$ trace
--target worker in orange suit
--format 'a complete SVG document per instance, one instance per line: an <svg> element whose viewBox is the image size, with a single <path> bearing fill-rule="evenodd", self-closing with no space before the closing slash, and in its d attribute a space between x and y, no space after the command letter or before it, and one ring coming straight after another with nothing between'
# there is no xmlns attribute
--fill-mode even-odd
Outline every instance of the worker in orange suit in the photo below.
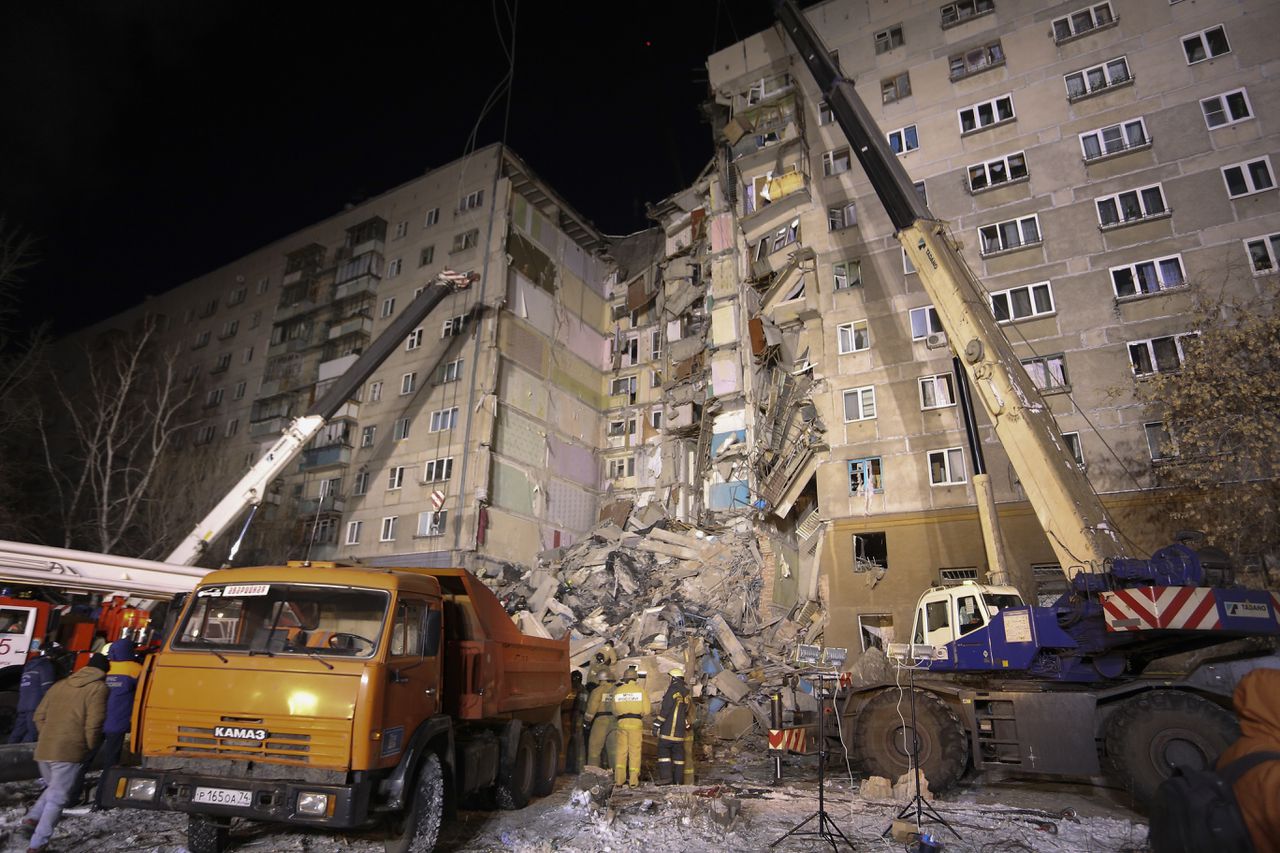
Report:
<svg viewBox="0 0 1280 853"><path fill-rule="evenodd" d="M639 680L641 676L634 665L628 668L621 684L613 691L613 707L618 733L617 753L614 765L615 785L622 785L625 779L631 788L638 787L643 738L643 718L650 713L650 704L647 692Z"/></svg>
<svg viewBox="0 0 1280 853"><path fill-rule="evenodd" d="M1280 751L1280 669L1261 668L1253 670L1241 679L1235 690L1233 699L1242 732L1241 737L1220 756L1216 765L1220 771L1233 762L1253 753ZM1251 768L1235 781L1233 791L1242 815L1258 853L1277 853L1280 849L1280 760L1270 760Z"/></svg>

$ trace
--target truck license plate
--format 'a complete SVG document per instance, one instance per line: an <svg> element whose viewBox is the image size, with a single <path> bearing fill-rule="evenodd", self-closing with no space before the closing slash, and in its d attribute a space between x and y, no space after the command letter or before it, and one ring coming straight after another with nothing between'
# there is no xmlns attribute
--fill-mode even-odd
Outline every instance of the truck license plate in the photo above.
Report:
<svg viewBox="0 0 1280 853"><path fill-rule="evenodd" d="M251 791L230 789L197 787L192 802L218 805L244 807L250 806L252 801Z"/></svg>

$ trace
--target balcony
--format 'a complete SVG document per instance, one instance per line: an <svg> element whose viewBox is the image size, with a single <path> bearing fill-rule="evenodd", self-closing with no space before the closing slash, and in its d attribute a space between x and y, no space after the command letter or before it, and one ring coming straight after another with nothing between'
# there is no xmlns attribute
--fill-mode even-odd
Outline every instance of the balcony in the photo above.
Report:
<svg viewBox="0 0 1280 853"><path fill-rule="evenodd" d="M279 324L290 319L316 311L322 306L310 297L288 305L282 305L277 308L274 319L275 324Z"/></svg>
<svg viewBox="0 0 1280 853"><path fill-rule="evenodd" d="M326 361L322 361L319 365L317 378L318 382L322 382L339 377L347 371L360 357L356 352Z"/></svg>
<svg viewBox="0 0 1280 853"><path fill-rule="evenodd" d="M328 340L333 340L353 334L359 334L372 335L373 321L370 317L357 316L331 326L328 335Z"/></svg>
<svg viewBox="0 0 1280 853"><path fill-rule="evenodd" d="M812 203L809 175L799 172L788 172L769 180L767 190L770 200L758 199L756 208L742 217L741 225L746 241L753 244L765 235L786 224L788 220L795 217L797 210Z"/></svg>
<svg viewBox="0 0 1280 853"><path fill-rule="evenodd" d="M381 279L371 275L364 275L336 286L334 291L333 300L338 301L352 297L375 294Z"/></svg>
<svg viewBox="0 0 1280 853"><path fill-rule="evenodd" d="M304 499L298 503L298 515L303 516L313 516L319 513L333 513L340 514L345 512L345 497L341 495L327 495L322 499L318 498Z"/></svg>
<svg viewBox="0 0 1280 853"><path fill-rule="evenodd" d="M307 334L276 343L272 343L268 349L268 356L271 357L292 353L301 352L312 347L311 334Z"/></svg>
<svg viewBox="0 0 1280 853"><path fill-rule="evenodd" d="M301 281L304 273L303 270L295 270L284 275L281 282L282 287L286 287L297 282Z"/></svg>
<svg viewBox="0 0 1280 853"><path fill-rule="evenodd" d="M344 466L350 463L352 449L350 445L345 443L337 443L316 448L305 450L302 455L298 470L301 472L339 466Z"/></svg>
<svg viewBox="0 0 1280 853"><path fill-rule="evenodd" d="M249 434L251 438L279 437L292 419L282 415L263 420L251 422L249 426Z"/></svg>

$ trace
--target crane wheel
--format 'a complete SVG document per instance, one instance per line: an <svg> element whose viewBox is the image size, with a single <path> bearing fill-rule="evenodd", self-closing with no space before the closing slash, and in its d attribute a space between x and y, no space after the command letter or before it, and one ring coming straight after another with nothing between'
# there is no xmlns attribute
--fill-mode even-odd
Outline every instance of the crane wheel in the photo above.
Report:
<svg viewBox="0 0 1280 853"><path fill-rule="evenodd" d="M910 695L907 691L885 690L864 704L855 724L854 745L866 774L885 777L893 784L911 767L909 731L911 727ZM962 724L950 707L934 693L916 688L916 735L918 739L920 767L932 793L941 793L955 785L968 765L968 744Z"/></svg>
<svg viewBox="0 0 1280 853"><path fill-rule="evenodd" d="M417 775L411 801L407 803L403 814L394 821L391 834L384 842L385 853L431 853L438 839L444 808L444 781L440 757L435 752L427 752L422 759Z"/></svg>
<svg viewBox="0 0 1280 853"><path fill-rule="evenodd" d="M1195 694L1172 690L1154 690L1126 699L1109 718L1106 725L1105 742L1109 774L1131 792L1136 802L1145 808L1151 801L1159 784L1171 776L1176 766L1190 770L1211 769L1218 756L1240 735L1238 722L1232 714L1210 701Z"/></svg>
<svg viewBox="0 0 1280 853"><path fill-rule="evenodd" d="M542 797L552 793L559 770L559 762L561 745L559 733L554 725L545 724L535 727L537 746L538 748L533 792L535 796Z"/></svg>
<svg viewBox="0 0 1280 853"><path fill-rule="evenodd" d="M522 727L514 753L502 756L499 777L495 790L495 800L500 809L510 810L524 808L529 802L534 790L538 751L534 732L529 727Z"/></svg>

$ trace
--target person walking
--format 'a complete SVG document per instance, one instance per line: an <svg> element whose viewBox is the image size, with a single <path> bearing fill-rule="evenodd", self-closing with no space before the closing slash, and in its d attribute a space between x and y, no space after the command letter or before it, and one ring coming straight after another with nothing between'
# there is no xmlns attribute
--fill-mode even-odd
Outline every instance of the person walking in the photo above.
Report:
<svg viewBox="0 0 1280 853"><path fill-rule="evenodd" d="M108 689L107 711L103 730L105 735L97 755L101 758L96 762L104 772L119 763L125 738L130 730L132 713L138 680L142 668L137 659L135 643L130 638L122 638L111 644L108 655L109 665L105 681ZM95 789L94 804L95 811L102 809L102 784Z"/></svg>
<svg viewBox="0 0 1280 853"><path fill-rule="evenodd" d="M614 763L614 781L619 787L625 780L631 788L638 787L643 740L643 717L650 713L650 704L647 693L639 681L639 673L634 665L628 668L621 683L613 692L613 707L618 733L618 741Z"/></svg>
<svg viewBox="0 0 1280 853"><path fill-rule="evenodd" d="M81 777L85 760L101 743L107 703L106 671L109 665L105 657L95 654L83 669L56 683L49 689L33 716L39 735L34 755L46 786L44 791L26 815L17 831L18 838L30 838L27 853L44 853L73 788Z"/></svg>
<svg viewBox="0 0 1280 853"><path fill-rule="evenodd" d="M21 675L16 719L7 742L11 744L22 743L31 743L37 741L37 732L33 720L34 713L47 692L57 679L58 675L53 657L61 650L56 643L51 642L46 645L41 653L27 662Z"/></svg>
<svg viewBox="0 0 1280 853"><path fill-rule="evenodd" d="M612 767L616 755L615 739L611 737L615 722L613 714L613 692L615 685L611 678L612 674L607 671L601 674L602 679L592 692L589 698L584 718L590 727L586 760L585 764L600 767ZM601 763L601 753L608 751L608 764Z"/></svg>
<svg viewBox="0 0 1280 853"><path fill-rule="evenodd" d="M689 716L690 692L684 680L683 668L676 668L670 671L671 682L662 700L659 713L653 724L653 730L658 739L657 752L657 785L683 784L685 763L685 736L690 727Z"/></svg>

